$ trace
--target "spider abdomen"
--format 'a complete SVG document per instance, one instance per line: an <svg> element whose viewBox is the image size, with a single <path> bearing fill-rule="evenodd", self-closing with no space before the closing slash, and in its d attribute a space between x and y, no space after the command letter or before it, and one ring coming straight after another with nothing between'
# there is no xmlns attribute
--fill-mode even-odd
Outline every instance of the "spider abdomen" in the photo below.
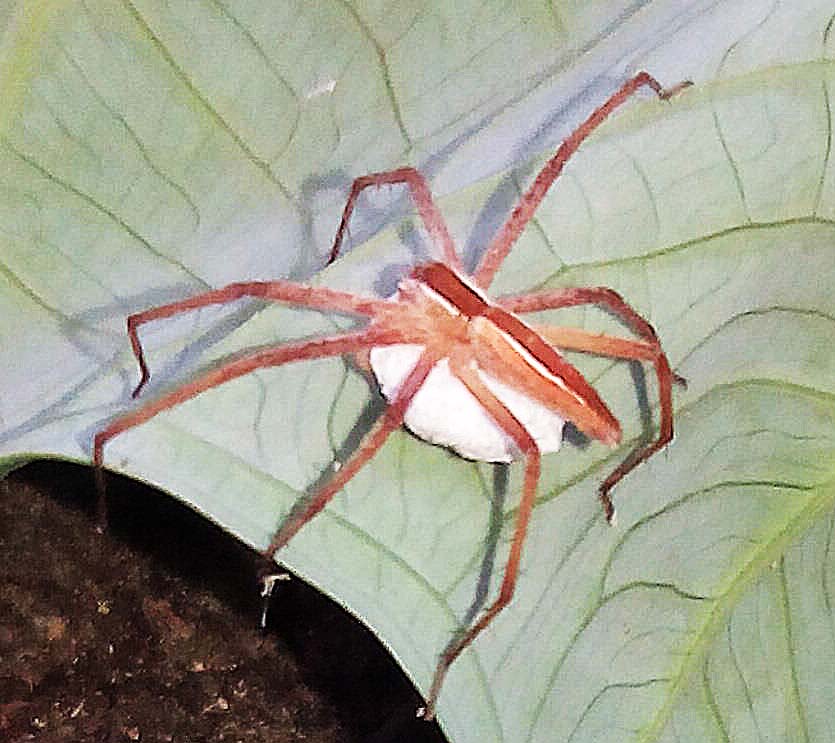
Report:
<svg viewBox="0 0 835 743"><path fill-rule="evenodd" d="M494 421L459 379L450 372L448 359L443 358L436 364L408 407L404 425L419 437L434 444L449 447L463 457L479 461L510 462L520 455L513 441ZM479 370L482 380L530 433L542 453L556 452L561 446L564 419L537 401ZM370 355L370 363L385 399L392 399L404 379L414 367L423 350L422 346L413 343L372 348Z"/></svg>

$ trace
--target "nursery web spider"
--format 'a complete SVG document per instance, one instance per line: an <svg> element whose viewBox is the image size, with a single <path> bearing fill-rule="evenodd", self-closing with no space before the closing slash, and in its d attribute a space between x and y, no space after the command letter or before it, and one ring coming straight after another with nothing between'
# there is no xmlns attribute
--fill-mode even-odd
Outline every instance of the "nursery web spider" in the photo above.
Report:
<svg viewBox="0 0 835 743"><path fill-rule="evenodd" d="M127 318L128 335L142 375L132 395L136 398L150 377L137 330L143 324L195 309L251 297L364 318L368 321L354 331L287 343L239 357L115 418L94 436L93 461L99 475L100 511L104 514L102 465L104 445L112 438L209 389L261 368L336 355L366 353L388 406L346 462L312 496L305 509L285 519L263 554L270 559L369 461L393 431L404 424L419 437L473 460L496 462L525 461L524 484L499 595L472 625L456 634L440 656L423 715L431 720L445 674L452 663L509 602L514 594L527 527L535 500L541 455L559 449L566 419L587 436L614 447L622 437L619 423L589 383L556 349L575 351L653 364L661 403L658 439L635 451L601 483L598 493L609 522L615 514L609 491L627 474L666 445L673 436L672 383L683 381L674 374L652 326L609 287L555 289L489 299L484 292L567 161L594 129L640 88L647 86L665 100L690 84L688 80L666 90L651 76L643 71L626 82L558 147L485 250L475 272L466 274L449 232L422 174L410 166L355 179L336 234L329 262L336 260L348 222L360 193L370 186L405 183L441 260L415 266L390 298L380 299L280 280L242 282L135 314ZM627 339L566 327L526 324L518 315L586 304L598 305L621 319L637 338Z"/></svg>

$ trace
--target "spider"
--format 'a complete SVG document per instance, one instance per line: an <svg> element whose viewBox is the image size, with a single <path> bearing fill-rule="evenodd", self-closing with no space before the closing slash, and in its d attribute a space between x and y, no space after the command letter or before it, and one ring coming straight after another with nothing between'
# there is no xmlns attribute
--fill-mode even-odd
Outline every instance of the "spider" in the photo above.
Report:
<svg viewBox="0 0 835 743"><path fill-rule="evenodd" d="M615 514L609 491L630 471L664 447L673 437L672 383L685 381L674 374L652 326L614 291L604 287L554 289L489 299L484 292L565 164L584 140L618 107L645 85L665 100L692 83L685 81L667 90L645 71L628 80L564 141L543 168L492 241L472 274L465 273L451 236L421 173L410 166L355 179L340 221L328 263L335 261L357 199L364 188L405 183L441 260L416 265L387 300L280 280L241 282L128 316L126 329L142 376L131 396L137 397L150 376L137 331L142 324L206 306L252 297L363 318L368 322L351 332L291 342L240 356L114 419L94 436L93 461L97 473L100 518L105 518L103 448L112 438L207 390L259 369L310 359L353 354L369 364L388 406L345 463L312 495L304 508L287 516L263 553L269 560L349 482L401 424L426 441L449 448L467 459L491 462L525 461L523 489L499 594L475 622L457 632L440 655L422 716L431 720L447 669L513 598L522 550L536 495L542 454L559 449L565 421L571 421L584 435L613 447L621 441L621 426L594 389L556 348L652 364L658 380L660 416L658 439L634 451L598 487L606 519L611 523ZM565 327L526 324L518 315L586 304L598 305L621 319L638 339L628 339Z"/></svg>

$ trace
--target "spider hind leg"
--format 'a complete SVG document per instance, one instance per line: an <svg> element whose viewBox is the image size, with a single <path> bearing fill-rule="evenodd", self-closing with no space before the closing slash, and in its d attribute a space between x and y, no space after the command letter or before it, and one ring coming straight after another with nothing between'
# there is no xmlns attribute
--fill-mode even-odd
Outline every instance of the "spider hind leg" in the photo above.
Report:
<svg viewBox="0 0 835 743"><path fill-rule="evenodd" d="M512 438L526 462L522 496L518 509L509 552L498 596L473 625L455 634L440 656L425 707L418 714L428 721L434 718L436 701L449 668L460 655L510 602L514 594L527 530L534 504L541 467L541 453L534 438L505 405L493 393L481 379L477 372L465 364L453 364L453 371L496 423Z"/></svg>

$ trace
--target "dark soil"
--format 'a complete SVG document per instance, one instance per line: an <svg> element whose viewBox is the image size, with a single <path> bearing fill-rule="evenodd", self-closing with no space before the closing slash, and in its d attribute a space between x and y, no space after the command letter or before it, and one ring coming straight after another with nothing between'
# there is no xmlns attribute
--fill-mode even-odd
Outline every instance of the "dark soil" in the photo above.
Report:
<svg viewBox="0 0 835 743"><path fill-rule="evenodd" d="M258 630L261 607L257 579L264 566L259 556L173 499L140 484L113 476L109 481L110 528L102 535L94 529L91 469L55 462L38 462L13 472L0 486L0 741L189 742L287 742L444 743L437 725L414 719L420 697L374 637L338 606L299 580L280 584L280 598L271 609L268 632Z"/></svg>

